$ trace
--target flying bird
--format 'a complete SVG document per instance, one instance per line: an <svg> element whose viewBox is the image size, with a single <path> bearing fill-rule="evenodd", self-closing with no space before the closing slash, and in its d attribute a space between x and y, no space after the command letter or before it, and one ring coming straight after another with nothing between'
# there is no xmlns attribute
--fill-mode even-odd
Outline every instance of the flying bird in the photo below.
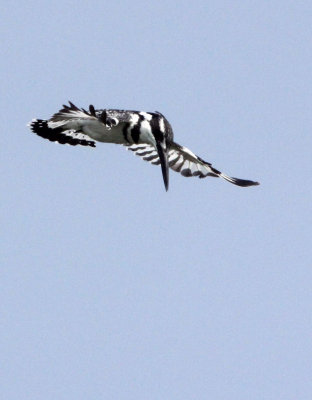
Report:
<svg viewBox="0 0 312 400"><path fill-rule="evenodd" d="M197 176L201 178L212 177L220 177L233 184L243 187L258 185L258 182L230 177L216 169L212 165L196 155L186 147L180 145L173 140L173 130L167 119L159 112L147 112L127 110L107 109L96 109L91 104L88 111L77 107L70 101L69 106L65 105L48 120L34 119L29 124L31 130L40 137L63 144L88 146L95 147L97 142L112 143L123 145L143 159L155 165L160 165L166 190L168 190L169 182L169 168L187 177Z"/></svg>

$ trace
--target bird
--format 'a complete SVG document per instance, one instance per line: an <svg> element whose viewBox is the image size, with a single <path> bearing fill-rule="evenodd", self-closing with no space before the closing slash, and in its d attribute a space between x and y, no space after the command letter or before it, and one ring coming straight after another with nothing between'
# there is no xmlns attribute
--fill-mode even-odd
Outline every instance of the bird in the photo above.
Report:
<svg viewBox="0 0 312 400"><path fill-rule="evenodd" d="M187 148L176 143L171 125L164 115L158 111L152 112L112 109L96 109L91 104L88 110L78 107L69 101L69 105L65 105L48 120L40 119L33 119L28 125L32 132L45 139L62 144L96 147L96 142L121 144L138 156L154 165L160 165L164 184L166 191L169 187L169 168L179 173L185 177L197 177L201 178L212 177L219 177L237 186L244 187L259 185L259 182L231 177L213 167L211 163L205 161Z"/></svg>

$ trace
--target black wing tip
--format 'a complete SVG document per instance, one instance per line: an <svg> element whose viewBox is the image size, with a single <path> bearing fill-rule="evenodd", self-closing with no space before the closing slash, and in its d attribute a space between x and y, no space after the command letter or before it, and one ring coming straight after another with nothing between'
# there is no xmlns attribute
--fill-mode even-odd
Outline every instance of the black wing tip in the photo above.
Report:
<svg viewBox="0 0 312 400"><path fill-rule="evenodd" d="M79 108L70 101L68 99L69 106L65 104L62 105L63 109L59 111L61 111L65 112L63 111L75 110L79 110Z"/></svg>
<svg viewBox="0 0 312 400"><path fill-rule="evenodd" d="M34 119L26 125L29 127L30 127L31 131L36 134L39 135L44 131L45 131L48 129L47 120L38 119Z"/></svg>
<svg viewBox="0 0 312 400"><path fill-rule="evenodd" d="M239 179L234 183L237 185L243 187L257 186L261 184L258 182L247 180L243 180Z"/></svg>
<svg viewBox="0 0 312 400"><path fill-rule="evenodd" d="M256 181L247 180L231 177L226 177L228 176L221 175L223 178L232 183L238 186L243 187L257 186L261 184L260 183Z"/></svg>
<svg viewBox="0 0 312 400"><path fill-rule="evenodd" d="M79 108L70 101L68 99L68 103L69 103L71 108L75 110L79 110Z"/></svg>
<svg viewBox="0 0 312 400"><path fill-rule="evenodd" d="M260 185L260 182L254 181L249 181L251 182L250 186L256 186Z"/></svg>

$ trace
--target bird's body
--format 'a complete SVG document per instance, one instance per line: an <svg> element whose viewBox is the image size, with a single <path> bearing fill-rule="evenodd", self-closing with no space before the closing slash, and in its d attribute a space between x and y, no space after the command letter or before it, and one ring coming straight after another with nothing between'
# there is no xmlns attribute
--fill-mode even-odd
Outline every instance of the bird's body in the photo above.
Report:
<svg viewBox="0 0 312 400"><path fill-rule="evenodd" d="M257 182L230 177L213 168L211 164L203 160L188 149L173 142L173 131L167 119L160 112L143 112L127 110L103 109L95 110L91 104L88 110L80 109L70 102L70 106L65 106L48 120L35 119L30 124L31 130L38 135L49 140L65 144L90 146L95 148L95 142L113 143L123 145L134 152L145 160L157 165L161 165L164 182L167 191L169 182L169 167L185 176L197 176L202 179L208 176L220 177L239 186L247 186L258 185Z"/></svg>

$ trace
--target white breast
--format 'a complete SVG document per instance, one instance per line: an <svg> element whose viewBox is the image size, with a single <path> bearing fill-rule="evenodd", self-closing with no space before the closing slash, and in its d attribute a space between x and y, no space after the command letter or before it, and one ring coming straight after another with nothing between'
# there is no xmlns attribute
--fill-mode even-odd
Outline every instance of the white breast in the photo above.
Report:
<svg viewBox="0 0 312 400"><path fill-rule="evenodd" d="M156 147L156 142L154 137L151 131L151 127L149 122L146 120L145 120L141 122L140 133L140 138L139 143L144 143L151 144Z"/></svg>

